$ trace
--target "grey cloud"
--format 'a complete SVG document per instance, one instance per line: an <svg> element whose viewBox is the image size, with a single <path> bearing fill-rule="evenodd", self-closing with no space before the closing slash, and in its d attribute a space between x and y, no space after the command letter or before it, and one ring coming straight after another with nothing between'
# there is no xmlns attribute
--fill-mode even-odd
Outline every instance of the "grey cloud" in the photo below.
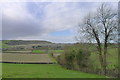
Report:
<svg viewBox="0 0 120 80"><path fill-rule="evenodd" d="M43 30L41 26L40 28L40 24L33 19L29 19L31 18L25 16L24 20L23 21L19 20L19 18L16 20L14 20L10 18L5 15L3 15L2 18L2 37L3 35L2 39L13 39L19 37L23 37L33 35L37 35L35 34L41 33L42 35Z"/></svg>
<svg viewBox="0 0 120 80"><path fill-rule="evenodd" d="M64 3L42 3L36 2L36 4L30 3L28 4L18 3L22 5L14 4L13 2L13 5L9 4L5 4L6 6L7 7L3 8L5 11L2 16L2 25L3 31L2 29L3 39L45 39L55 41L66 41L66 42L70 40L74 41L72 35L69 36L68 39L64 40L64 38L63 37L59 38L54 36L46 36L42 34L50 35L48 34L51 32L63 30L65 30L77 27L79 22L81 21L85 14L92 10L94 11L98 5L99 3ZM34 5L34 9L33 8ZM32 8L33 10L31 10ZM30 9L27 9L28 8Z"/></svg>

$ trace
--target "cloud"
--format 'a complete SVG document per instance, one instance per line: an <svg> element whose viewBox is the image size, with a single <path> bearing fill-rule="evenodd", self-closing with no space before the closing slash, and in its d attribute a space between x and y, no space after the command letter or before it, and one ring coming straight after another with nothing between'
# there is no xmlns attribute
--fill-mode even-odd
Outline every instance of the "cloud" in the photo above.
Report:
<svg viewBox="0 0 120 80"><path fill-rule="evenodd" d="M17 1L22 2L27 2L29 1L34 2L32 1L39 2L119 2L119 0L98 0L100 1L96 0L1 0L1 2L13 2Z"/></svg>
<svg viewBox="0 0 120 80"><path fill-rule="evenodd" d="M74 8L76 7L70 7L66 6L69 4L67 3L50 3L52 4L48 4L44 9L44 13L43 17L44 15L44 19L42 23L42 24L44 27L45 28L50 30L48 31L56 31L57 30L58 31L68 29L75 26L77 24L77 20L80 14L80 11L78 11Z"/></svg>
<svg viewBox="0 0 120 80"><path fill-rule="evenodd" d="M8 4L4 4L2 7L2 11L3 9L2 14L2 27L3 27L2 29L3 39L12 39L23 36L27 36L41 33L42 35L42 26L41 28L39 23L41 22L39 20L35 18L29 13L28 12L25 6L25 3L6 3Z"/></svg>
<svg viewBox="0 0 120 80"><path fill-rule="evenodd" d="M75 30L75 29L82 20L83 17L90 11L94 11L96 8L100 3L84 2L47 2L10 2L6 2L8 3L3 3L2 6L3 13L2 14L2 23L3 29L2 31L3 35L3 39L18 39L43 40L48 40L56 42L74 42ZM68 29L72 31L73 33L73 35L71 35L64 37L66 38L65 40L63 36L60 37L49 35L49 33L59 31L69 30Z"/></svg>
<svg viewBox="0 0 120 80"><path fill-rule="evenodd" d="M37 34L41 35L43 34L47 34L51 32L62 30L68 29L76 25L78 17L79 17L79 10L76 14L76 11L74 12L71 11L75 10L75 7L70 6L70 9L68 5L68 3L42 3L44 4L38 3L22 3L18 2L20 3L15 2L17 3L6 3L2 5L3 12L2 19L3 33L3 39L15 39L19 37L36 36ZM38 5L35 5L36 4ZM38 13L40 14L37 14Z"/></svg>

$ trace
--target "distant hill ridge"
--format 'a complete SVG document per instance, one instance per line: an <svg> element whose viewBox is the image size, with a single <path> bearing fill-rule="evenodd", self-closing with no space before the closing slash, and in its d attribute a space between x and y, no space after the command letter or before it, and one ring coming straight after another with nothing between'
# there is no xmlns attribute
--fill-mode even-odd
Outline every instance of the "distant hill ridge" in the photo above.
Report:
<svg viewBox="0 0 120 80"><path fill-rule="evenodd" d="M12 45L20 45L24 44L22 45L33 44L41 44L39 43L45 44L49 44L47 43L51 44L53 43L48 41L44 41L40 40L42 41L38 40L3 40L4 45L5 44Z"/></svg>

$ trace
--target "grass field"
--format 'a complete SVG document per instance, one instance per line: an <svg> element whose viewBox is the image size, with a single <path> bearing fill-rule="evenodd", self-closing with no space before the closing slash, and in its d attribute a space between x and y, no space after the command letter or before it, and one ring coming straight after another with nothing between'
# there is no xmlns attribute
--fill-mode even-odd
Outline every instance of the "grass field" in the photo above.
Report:
<svg viewBox="0 0 120 80"><path fill-rule="evenodd" d="M118 48L109 48L107 53L107 57L106 61L107 59L107 65L108 63L107 67L108 69L112 69L117 66L118 66ZM97 52L93 52L91 56L90 57L90 58L94 64L95 65L100 68L100 64L98 54L95 53Z"/></svg>
<svg viewBox="0 0 120 80"><path fill-rule="evenodd" d="M63 53L65 51L63 50L53 50L53 52L58 53Z"/></svg>
<svg viewBox="0 0 120 80"><path fill-rule="evenodd" d="M90 74L82 72L77 71L67 70L56 64L10 64L4 63L2 64L3 66L3 78L105 78L105 76L102 76L94 74Z"/></svg>
<svg viewBox="0 0 120 80"><path fill-rule="evenodd" d="M48 50L49 53L63 53L65 51L63 50ZM45 51L43 50L32 50L32 53L45 53Z"/></svg>
<svg viewBox="0 0 120 80"><path fill-rule="evenodd" d="M94 74L90 74L78 71L68 70L67 70L56 64L11 64L3 63L3 78L102 78L105 76L102 76ZM52 58L51 58L49 54L22 54L23 53L28 53L31 51L13 51L13 52L12 54L12 50L11 53L3 53L3 61L14 62L30 62L37 63L42 62L46 62L50 63L48 62L56 63L56 61ZM112 69L116 66L118 65L118 49L116 48L110 48L108 49L107 58L107 62L108 64L107 68ZM97 68L100 67L99 59L97 53L96 55L96 51L94 51L90 57L92 61L91 63L93 63ZM64 52L64 50L48 50L53 53L54 53L53 56L54 54L57 58L57 56ZM45 53L45 51L39 50L33 50L32 53ZM95 50L95 47L92 47L91 50ZM18 52L21 53L19 54L14 54Z"/></svg>
<svg viewBox="0 0 120 80"><path fill-rule="evenodd" d="M45 53L45 51L41 50L32 50L32 53Z"/></svg>
<svg viewBox="0 0 120 80"><path fill-rule="evenodd" d="M63 50L49 50L49 53L63 53L65 51Z"/></svg>
<svg viewBox="0 0 120 80"><path fill-rule="evenodd" d="M10 46L1 42L0 43L0 48L9 48Z"/></svg>
<svg viewBox="0 0 120 80"><path fill-rule="evenodd" d="M0 78L2 78L2 64L0 62Z"/></svg>

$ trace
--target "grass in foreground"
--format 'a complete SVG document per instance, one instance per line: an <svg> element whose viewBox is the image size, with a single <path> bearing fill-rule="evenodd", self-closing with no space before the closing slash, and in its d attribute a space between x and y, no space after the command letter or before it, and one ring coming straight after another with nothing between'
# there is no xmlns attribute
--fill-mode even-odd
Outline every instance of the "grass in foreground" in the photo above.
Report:
<svg viewBox="0 0 120 80"><path fill-rule="evenodd" d="M56 64L10 64L4 63L2 64L3 66L3 78L106 78L103 76L98 75L94 74L91 74L77 71L69 70L67 70Z"/></svg>

